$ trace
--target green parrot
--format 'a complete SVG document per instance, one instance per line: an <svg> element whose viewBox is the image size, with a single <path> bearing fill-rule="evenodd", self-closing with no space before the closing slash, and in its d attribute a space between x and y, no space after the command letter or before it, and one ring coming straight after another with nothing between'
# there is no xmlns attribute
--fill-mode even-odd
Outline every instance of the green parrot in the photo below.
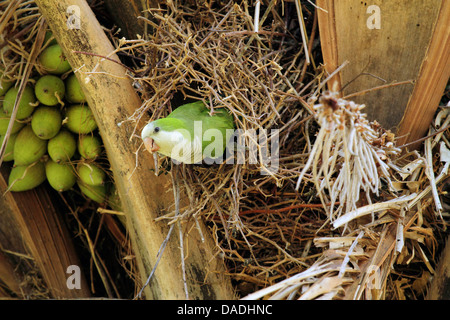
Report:
<svg viewBox="0 0 450 320"><path fill-rule="evenodd" d="M225 150L227 143L234 132L234 124L232 115L224 110L214 110L214 114L210 116L210 111L201 100L196 102L187 104L178 107L165 118L158 119L147 124L143 129L141 135L145 147L150 153L157 152L183 163L190 164L199 162L206 158L214 159L222 155Z"/></svg>

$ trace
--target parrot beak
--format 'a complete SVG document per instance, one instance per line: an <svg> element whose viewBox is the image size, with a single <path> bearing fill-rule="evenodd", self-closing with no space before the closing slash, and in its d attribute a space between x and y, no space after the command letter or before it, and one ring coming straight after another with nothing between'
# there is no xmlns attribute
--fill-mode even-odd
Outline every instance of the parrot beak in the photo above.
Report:
<svg viewBox="0 0 450 320"><path fill-rule="evenodd" d="M144 139L144 144L146 149L151 153L158 151L160 148L155 142L152 138L148 137Z"/></svg>

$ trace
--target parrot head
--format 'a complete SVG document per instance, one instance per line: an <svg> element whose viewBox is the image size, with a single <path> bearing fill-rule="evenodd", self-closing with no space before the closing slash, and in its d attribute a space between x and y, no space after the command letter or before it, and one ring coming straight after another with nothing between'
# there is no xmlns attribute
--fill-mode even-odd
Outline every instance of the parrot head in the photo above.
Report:
<svg viewBox="0 0 450 320"><path fill-rule="evenodd" d="M149 123L143 128L141 135L142 139L147 150L152 153L157 151L163 154L172 149L171 146L183 138L177 130L182 126L182 123L178 123L177 119L173 119L163 118Z"/></svg>
<svg viewBox="0 0 450 320"><path fill-rule="evenodd" d="M183 148L191 148L191 137L188 129L183 122L178 119L172 118L163 118L151 122L146 125L142 131L141 135L145 148L151 153L157 152L163 155L171 157L183 162L187 162L188 160L183 158L183 152L174 152L174 150L183 150Z"/></svg>

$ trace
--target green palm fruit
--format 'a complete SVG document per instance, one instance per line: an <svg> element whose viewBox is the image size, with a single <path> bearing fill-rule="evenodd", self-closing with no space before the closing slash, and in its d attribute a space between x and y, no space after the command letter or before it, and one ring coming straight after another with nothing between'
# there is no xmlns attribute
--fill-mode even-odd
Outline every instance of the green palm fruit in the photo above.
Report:
<svg viewBox="0 0 450 320"><path fill-rule="evenodd" d="M65 94L65 85L63 81L59 77L52 75L46 75L39 78L36 83L35 88L35 95L40 102L45 105L51 106L55 106L62 100Z"/></svg>
<svg viewBox="0 0 450 320"><path fill-rule="evenodd" d="M69 71L71 67L64 54L60 45L59 44L55 44L45 48L39 56L38 60L40 64L48 73L55 74L62 74Z"/></svg>
<svg viewBox="0 0 450 320"><path fill-rule="evenodd" d="M37 108L32 117L31 124L32 129L36 136L42 139L47 140L52 138L56 136L60 130L62 123L62 116L58 109L51 107L46 106L42 106Z"/></svg>
<svg viewBox="0 0 450 320"><path fill-rule="evenodd" d="M7 143L6 146L3 158L3 161L6 162L13 161L14 159L14 147L15 141L17 137L17 133L10 135ZM0 146L2 145L4 140L5 136L1 136L0 139Z"/></svg>
<svg viewBox="0 0 450 320"><path fill-rule="evenodd" d="M0 135L5 135L7 131L8 126L11 119L4 111L3 107L0 106ZM11 134L18 132L24 125L24 123L18 122L16 119L13 124Z"/></svg>
<svg viewBox="0 0 450 320"><path fill-rule="evenodd" d="M86 102L86 98L83 91L82 90L79 82L75 74L72 74L66 79L65 84L66 88L65 97L68 102L73 103L84 103Z"/></svg>
<svg viewBox="0 0 450 320"><path fill-rule="evenodd" d="M106 189L105 185L100 185L96 186L88 185L79 180L78 179L77 183L82 193L89 198L98 203L104 203L106 199Z"/></svg>
<svg viewBox="0 0 450 320"><path fill-rule="evenodd" d="M82 182L88 185L96 186L104 184L106 179L106 175L105 171L96 164L94 163L79 163L77 167L77 170L79 178Z"/></svg>
<svg viewBox="0 0 450 320"><path fill-rule="evenodd" d="M14 83L13 81L8 79L5 77L3 77L3 72L0 71L0 96L3 96L11 87Z"/></svg>
<svg viewBox="0 0 450 320"><path fill-rule="evenodd" d="M102 144L101 140L98 136L92 135L80 135L78 139L77 147L80 154L84 159L94 159L98 157L101 153L102 151Z"/></svg>
<svg viewBox="0 0 450 320"><path fill-rule="evenodd" d="M48 153L51 159L57 163L69 161L74 155L76 150L76 140L72 133L62 128L59 133L54 137L48 141L48 145L47 147Z"/></svg>
<svg viewBox="0 0 450 320"><path fill-rule="evenodd" d="M47 179L52 188L60 192L69 190L73 187L76 182L76 176L73 167L71 163L57 163L50 159L49 159L45 165L45 170Z"/></svg>
<svg viewBox="0 0 450 320"><path fill-rule="evenodd" d="M19 192L33 189L45 181L46 177L45 172L45 167L43 163L38 161L29 165L17 166L12 168L8 181L8 187L10 191Z"/></svg>
<svg viewBox="0 0 450 320"><path fill-rule="evenodd" d="M72 105L67 108L66 113L67 122L66 123L67 128L71 131L78 134L86 134L91 132L97 128L97 123L96 125L95 119L90 108L86 105L82 105L78 104L76 105Z"/></svg>
<svg viewBox="0 0 450 320"><path fill-rule="evenodd" d="M47 140L43 140L36 136L32 130L31 125L27 125L17 134L16 140L14 144L14 165L19 166L26 166L38 160L46 153L47 149Z"/></svg>
<svg viewBox="0 0 450 320"><path fill-rule="evenodd" d="M54 38L52 33L51 31L47 31L44 38L44 46L49 40L49 46L56 44L57 44L57 42L55 38Z"/></svg>
<svg viewBox="0 0 450 320"><path fill-rule="evenodd" d="M19 103L17 112L16 117L17 120L21 120L31 115L36 105L36 99L33 88L29 86L26 86L23 92L20 103ZM19 88L14 87L9 89L4 98L3 105L4 111L7 115L11 116L14 106L15 101L18 93Z"/></svg>

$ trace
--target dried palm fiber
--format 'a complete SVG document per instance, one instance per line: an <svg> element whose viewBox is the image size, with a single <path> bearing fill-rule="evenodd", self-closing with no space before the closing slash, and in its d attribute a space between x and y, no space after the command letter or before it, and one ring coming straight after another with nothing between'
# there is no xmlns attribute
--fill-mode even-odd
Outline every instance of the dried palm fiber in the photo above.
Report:
<svg viewBox="0 0 450 320"><path fill-rule="evenodd" d="M136 131L148 120L147 111L151 113L153 119L167 115L172 108L171 99L180 92L185 98L203 99L212 108L227 108L234 116L237 127L245 132L266 132L269 143L275 134L269 129L280 129L280 153L279 170L270 170L270 162L264 161L264 149L256 140L256 163L251 163L251 159L245 158L245 163L234 165L193 166L183 172L191 190L203 194L207 189L211 193L200 206L189 204L191 209L185 212L186 217L199 212L198 208L213 205L210 200L218 192L232 205L227 215L238 222L239 202L247 193L260 190L264 184L269 183L281 186L298 174L297 170L302 165L291 160L302 156L283 158L283 148L288 145L300 153L306 142L301 131L297 130L308 113L303 106L309 108L293 85L301 75L298 68L302 66L302 54L295 39L284 31L283 22L274 20L272 30L257 36L247 31L253 21L241 6L230 4L217 12L210 11L201 6L191 9L163 14L158 9L153 14L153 21L147 21L156 32L146 40L119 41L120 50L145 58L147 64L137 70L134 79L146 100L130 119L137 122ZM242 191L244 176L254 177L256 183ZM247 146L253 146L252 134L245 136ZM193 190L195 185L200 190Z"/></svg>
<svg viewBox="0 0 450 320"><path fill-rule="evenodd" d="M247 163L237 165L189 166L182 168L184 188L190 202L180 219L204 217L209 220L217 241L217 246L224 258L242 296L254 292L247 298L270 297L274 299L375 298L414 298L434 271L434 260L448 216L444 200L447 170L438 155L447 153L448 135L447 129L429 140L426 154L412 152L396 158L388 150L395 151L392 136L374 124L366 123L362 114L344 123L364 123L386 140L381 145L373 138L360 136L369 146L389 168L383 166L388 172L376 171L380 180L353 181L350 185L359 201L352 199L348 193L332 193L342 167L359 164L352 148L344 149L344 139L328 154L335 155L335 172L325 167L317 172L319 190L315 186L314 175L304 168L323 127L317 119L330 103L320 104L335 99L329 92L317 101L322 86L320 69L314 69L312 74L305 73L305 55L292 28L286 28L285 20L289 22L288 3L284 14L280 3L272 2L262 7L260 35L253 34L254 23L251 6L234 7L232 3L214 8L202 4L194 6L183 5L173 2L164 10L154 10L153 20L148 23L157 31L144 40L116 41L120 51L129 53L136 61L143 59L148 63L136 66L133 77L146 102L131 119L137 122L137 130L147 119L147 110L155 118L166 115L172 106L172 98L182 92L186 97L206 100L214 107L226 107L234 114L239 128L246 130L280 128L280 158L278 170L261 176L261 163ZM441 109L433 125L443 128L450 121L445 107ZM3 49L3 61L6 52L19 63L9 65L23 70L27 61ZM355 116L360 107L342 99L338 104L347 106ZM349 138L354 127L349 124L339 136ZM26 51L20 44L12 43L12 49L25 55ZM304 175L297 194L294 189L304 169ZM170 163L164 159L161 170L169 169ZM335 198L336 207L329 206L333 194ZM174 223L172 214L162 218ZM325 207L315 194L320 191ZM26 2L21 9L29 10L30 2ZM35 36L36 31L30 22L29 28ZM363 193L355 192L358 182ZM317 117L314 121L309 118L311 113ZM351 162L345 162L346 151ZM443 208L439 216L439 202ZM39 18L30 11L30 17ZM257 144L256 150L264 150ZM407 201L394 203L398 199Z"/></svg>
<svg viewBox="0 0 450 320"><path fill-rule="evenodd" d="M445 190L432 192L448 185L442 181L448 180L449 152L448 132L449 108L443 107L439 111L434 122L430 128L430 137L425 140L425 150L433 150L438 153L425 152L425 157L415 151L394 159L388 169L390 182L391 191L381 188L377 203L361 205L336 219L332 225L337 228L349 222L348 233L343 236L317 237L313 240L316 246L328 248L313 265L306 270L278 283L248 295L246 299L270 298L275 299L315 299L414 299L423 295L434 272L434 263L438 245L444 243L448 222L448 212L444 212L445 202ZM380 212L376 219L365 219L365 214ZM323 179L328 178L322 174Z"/></svg>
<svg viewBox="0 0 450 320"><path fill-rule="evenodd" d="M342 213L357 209L361 189L366 192L368 202L372 193L378 196L381 185L380 177L384 178L390 188L392 188L391 176L388 170L390 163L393 168L390 157L398 155L401 151L394 146L394 134L381 128L377 122L369 122L361 111L366 106L357 104L352 101L337 98L337 94L330 92L325 92L320 98L318 104L314 106L317 120L321 125L307 163L298 179L296 189L298 190L304 176L308 170L312 170L312 177L324 207L329 203L329 216L332 221ZM329 199L323 190L328 190ZM333 207L339 202L336 211Z"/></svg>
<svg viewBox="0 0 450 320"><path fill-rule="evenodd" d="M254 219L255 227L258 223L255 215L245 213L255 208L284 208L289 216L289 206L302 201L292 188L292 183L303 165L308 142L305 136L304 122L309 121L311 112L303 97L318 85L318 79L304 71L304 53L298 40L300 35L292 35L286 27L284 19L279 15L280 7L273 1L261 14L259 34L253 34L253 20L244 1L242 7L230 2L223 7L212 9L204 5L175 7L174 2L159 10L150 10L151 19L147 21L154 32L139 40L117 40L118 51L137 58L135 72L132 76L145 101L129 120L136 122L136 134L149 119L147 113L154 119L167 115L173 107L184 102L173 103L173 98L202 99L212 108L226 107L234 116L237 127L247 133L266 133L269 145L276 136L270 129L279 129L278 141L280 146L278 163L266 162L264 146L258 142L252 134L244 135L247 155L252 154L254 158L244 157L245 162L238 164L216 164L209 166L185 166L181 170L184 191L190 203L181 209L182 214L174 219L174 212L161 217L171 223L188 218L204 217L218 228L218 246L224 255L241 263L245 260L258 265L249 274L257 273L281 258L279 268L284 270L276 278L282 277L296 266L302 268L308 265L303 260L292 256L283 244L278 244L281 229L266 235L262 232L253 232L242 219ZM320 205L307 203L305 207L293 208L296 218L285 219L292 235L300 225L295 219L300 217L297 211L311 208L314 215L319 215ZM264 263L257 251L268 248L271 256ZM169 169L170 162L166 159L161 159L161 170ZM250 242L260 242L262 247L252 251ZM246 251L242 256L235 250L236 246ZM260 216L264 224L267 214L263 212ZM262 278L268 276L269 269L264 270ZM305 216L306 224L315 219ZM281 197L275 196L273 192L280 192ZM264 279L255 281L259 282L274 281ZM297 243L303 240L288 239ZM298 31L298 21L293 29ZM278 224L274 218L273 226ZM302 81L311 81L305 85Z"/></svg>
<svg viewBox="0 0 450 320"><path fill-rule="evenodd" d="M32 1L4 1L0 3L0 10L2 14L0 16L0 82L7 79L16 82L19 88L25 87L32 69L31 54L34 49L34 56L38 49L36 41L36 37L43 20L37 8ZM4 150L9 139L12 127L12 122L5 135L2 145L0 145L0 164L1 166ZM11 115L12 121L14 121L17 111Z"/></svg>
<svg viewBox="0 0 450 320"><path fill-rule="evenodd" d="M434 230L444 221L434 214L434 203L428 199L430 182L423 171L429 161L418 152L408 152L400 157L393 134L383 129L375 122L369 122L361 111L364 107L337 97L333 92L322 92L324 85L321 69L312 68L313 74L306 73L305 54L289 26L294 18L282 4L272 1L261 8L260 33L254 34L253 10L245 0L240 7L231 2L223 6L192 5L169 2L150 12L151 19L146 22L155 31L138 40L116 40L119 53L125 54L135 62L133 80L145 103L127 120L136 122L136 134L148 120L165 116L184 99L203 99L212 109L223 107L233 113L238 129L266 131L271 140L270 129L279 129L279 160L277 170L268 170L270 164L259 161L233 165L181 166L183 189L189 201L177 217L172 212L162 217L170 224L188 219L204 218L209 221L220 253L224 258L241 296L254 292L247 298L398 298L405 294L391 267L397 263L409 265L416 262L431 270L427 254L433 255L436 245ZM161 159L160 163L161 173L171 168L169 159ZM263 146L256 142L257 159L262 160ZM246 135L246 145L251 145L253 136ZM304 7L304 12L314 12L314 7ZM410 283L419 279L409 278ZM436 172L438 164L432 167Z"/></svg>

